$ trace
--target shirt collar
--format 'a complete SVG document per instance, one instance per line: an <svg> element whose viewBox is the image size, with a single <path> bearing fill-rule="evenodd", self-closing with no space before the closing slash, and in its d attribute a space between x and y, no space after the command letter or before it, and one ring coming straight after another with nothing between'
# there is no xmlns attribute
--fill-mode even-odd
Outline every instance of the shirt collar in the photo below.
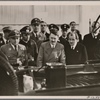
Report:
<svg viewBox="0 0 100 100"><path fill-rule="evenodd" d="M35 33L34 31L33 33L36 38L36 34L38 37L39 32Z"/></svg>
<svg viewBox="0 0 100 100"><path fill-rule="evenodd" d="M76 43L72 46L70 47L74 49L75 49L75 48L77 44L77 42L74 42Z"/></svg>
<svg viewBox="0 0 100 100"><path fill-rule="evenodd" d="M51 48L55 48L56 44L54 45L50 43Z"/></svg>
<svg viewBox="0 0 100 100"><path fill-rule="evenodd" d="M92 37L95 38L93 37L97 37L98 33L94 34L92 32Z"/></svg>
<svg viewBox="0 0 100 100"><path fill-rule="evenodd" d="M67 39L67 35L66 37L62 36L62 38Z"/></svg>
<svg viewBox="0 0 100 100"><path fill-rule="evenodd" d="M43 32L40 32L40 33L45 35L46 34L46 30L43 34Z"/></svg>
<svg viewBox="0 0 100 100"><path fill-rule="evenodd" d="M11 43L10 43L13 49L15 50L15 46ZM17 47L18 49L18 44Z"/></svg>

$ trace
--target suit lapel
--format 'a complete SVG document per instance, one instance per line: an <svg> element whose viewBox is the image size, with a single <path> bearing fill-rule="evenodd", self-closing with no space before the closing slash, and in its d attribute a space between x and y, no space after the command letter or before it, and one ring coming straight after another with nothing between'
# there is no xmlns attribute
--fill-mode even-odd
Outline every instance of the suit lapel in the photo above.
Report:
<svg viewBox="0 0 100 100"><path fill-rule="evenodd" d="M49 47L51 48L50 53L48 59L49 62L51 59L54 59L54 55L56 55L56 52L59 47L58 46L58 42L55 47L56 48L53 48Z"/></svg>
<svg viewBox="0 0 100 100"><path fill-rule="evenodd" d="M48 42L45 47L46 47L45 52L48 56L49 59L50 54L51 54L53 49L51 48L50 43L50 42Z"/></svg>

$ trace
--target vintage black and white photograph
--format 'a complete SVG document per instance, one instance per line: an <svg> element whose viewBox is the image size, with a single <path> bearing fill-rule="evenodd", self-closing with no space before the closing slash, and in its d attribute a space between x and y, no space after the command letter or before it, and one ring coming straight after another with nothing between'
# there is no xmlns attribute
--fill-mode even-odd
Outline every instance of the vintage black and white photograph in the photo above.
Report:
<svg viewBox="0 0 100 100"><path fill-rule="evenodd" d="M2 3L0 5L0 96L26 96L30 97L39 96L41 100L41 96L67 96L81 96L85 96L88 98L92 98L88 96L100 96L100 2L71 2L49 2L51 3L43 2L37 2L26 2L24 5L24 2Z"/></svg>

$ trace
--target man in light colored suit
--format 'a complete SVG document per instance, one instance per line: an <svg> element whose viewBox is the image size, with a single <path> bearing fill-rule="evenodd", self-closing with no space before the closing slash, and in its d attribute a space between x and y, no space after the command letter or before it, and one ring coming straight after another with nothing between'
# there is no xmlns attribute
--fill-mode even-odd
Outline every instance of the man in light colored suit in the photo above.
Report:
<svg viewBox="0 0 100 100"><path fill-rule="evenodd" d="M8 36L9 40L9 43L2 46L1 47L0 49L1 51L2 52L6 55L11 65L13 65L13 66L17 64L18 65L24 65L26 62L27 57L26 53L26 49L24 45L19 44L20 36L20 32L16 30L12 30Z"/></svg>
<svg viewBox="0 0 100 100"><path fill-rule="evenodd" d="M42 43L40 47L38 56L37 61L37 67L41 67L46 65L46 63L55 62L59 62L65 64L65 57L64 46L62 44L58 43L59 38L58 31L54 29L54 31L53 29L51 33L50 34L49 41Z"/></svg>

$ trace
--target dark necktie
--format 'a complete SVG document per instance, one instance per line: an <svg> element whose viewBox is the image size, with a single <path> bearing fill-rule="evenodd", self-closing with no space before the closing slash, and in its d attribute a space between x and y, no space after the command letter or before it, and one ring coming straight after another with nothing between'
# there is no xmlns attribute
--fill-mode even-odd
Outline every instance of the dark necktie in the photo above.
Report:
<svg viewBox="0 0 100 100"><path fill-rule="evenodd" d="M15 44L14 48L15 46L15 51L17 52L17 56L18 54L17 46Z"/></svg>
<svg viewBox="0 0 100 100"><path fill-rule="evenodd" d="M38 36L36 32L36 38L38 41Z"/></svg>

